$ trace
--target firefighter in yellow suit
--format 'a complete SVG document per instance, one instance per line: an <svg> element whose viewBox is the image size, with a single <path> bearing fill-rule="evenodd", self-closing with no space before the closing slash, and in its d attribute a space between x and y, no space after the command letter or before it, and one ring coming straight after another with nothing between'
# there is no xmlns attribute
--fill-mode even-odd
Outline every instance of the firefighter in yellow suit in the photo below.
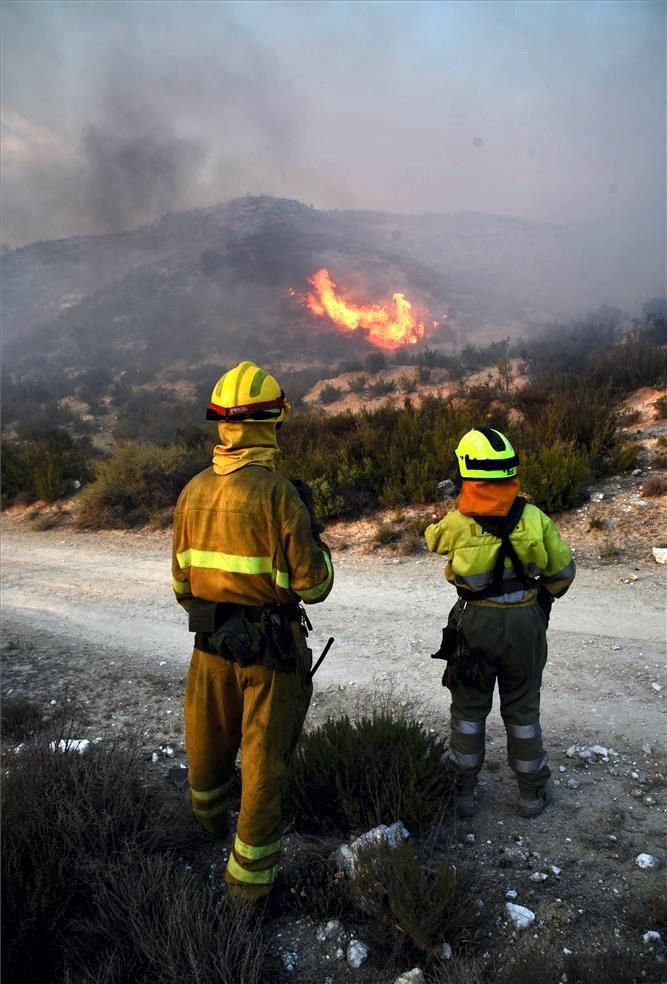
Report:
<svg viewBox="0 0 667 984"><path fill-rule="evenodd" d="M206 417L217 421L220 443L215 447L212 466L196 475L182 491L174 515L172 574L177 601L190 612L190 628L197 633L185 691L185 738L193 812L201 824L215 836L226 833L237 751L241 751L242 790L241 809L225 877L231 891L256 899L269 893L274 882L281 848L281 785L288 762L301 731L312 692L310 677L312 655L306 643L305 613L299 604L323 602L333 586L333 569L329 550L313 529L311 515L294 484L274 471L279 454L276 432L290 406L273 376L247 360L224 374L214 388Z"/></svg>
<svg viewBox="0 0 667 984"><path fill-rule="evenodd" d="M456 588L460 599L451 611L449 625L455 641L442 645L448 665L443 682L451 691L451 738L445 766L454 778L458 812L463 816L475 815L474 790L485 752L485 722L491 707L496 679L499 687L501 714L506 728L508 759L519 786L518 814L529 819L539 816L552 799L547 756L542 743L539 712L542 674L547 658L546 630L552 601L563 596L576 576L572 552L549 517L519 495L518 457L505 435L489 427L478 427L463 436L456 450L461 487L457 507L424 531L429 551L449 556L444 575Z"/></svg>

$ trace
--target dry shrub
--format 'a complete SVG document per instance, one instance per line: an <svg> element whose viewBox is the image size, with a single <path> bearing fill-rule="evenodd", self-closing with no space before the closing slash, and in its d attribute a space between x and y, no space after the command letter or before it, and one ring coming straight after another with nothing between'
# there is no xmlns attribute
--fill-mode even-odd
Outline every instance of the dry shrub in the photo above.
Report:
<svg viewBox="0 0 667 984"><path fill-rule="evenodd" d="M622 552L621 548L616 543L610 539L606 539L599 547L601 559L610 560L619 557Z"/></svg>
<svg viewBox="0 0 667 984"><path fill-rule="evenodd" d="M607 528L607 523L605 519L595 516L591 518L589 524L589 529L594 530L603 530Z"/></svg>
<svg viewBox="0 0 667 984"><path fill-rule="evenodd" d="M660 451L658 452L654 452L651 458L651 467L654 469L667 469L667 452Z"/></svg>
<svg viewBox="0 0 667 984"><path fill-rule="evenodd" d="M667 395L665 395L660 397L655 401L653 405L657 411L659 418L667 418Z"/></svg>
<svg viewBox="0 0 667 984"><path fill-rule="evenodd" d="M423 537L425 530L433 521L431 517L425 514L418 514L408 523L408 531L417 537Z"/></svg>
<svg viewBox="0 0 667 984"><path fill-rule="evenodd" d="M380 523L377 527L373 537L374 542L381 545L387 545L396 541L400 535L393 527L390 523Z"/></svg>
<svg viewBox="0 0 667 984"><path fill-rule="evenodd" d="M399 819L411 827L428 824L440 811L449 791L442 764L445 744L418 723L385 709L354 722L348 717L329 719L321 726L303 736L291 763L286 789L286 813L301 831L335 832L343 836L364 831L381 823L391 823Z"/></svg>
<svg viewBox="0 0 667 984"><path fill-rule="evenodd" d="M118 447L113 456L98 467L95 481L85 489L80 499L76 524L88 528L122 528L149 522L163 511L172 509L182 488L193 475L206 464L200 452L178 445L165 448L147 444L127 444Z"/></svg>
<svg viewBox="0 0 667 984"><path fill-rule="evenodd" d="M662 476L654 475L645 481L642 486L642 497L659 497L667 493L667 476Z"/></svg>
<svg viewBox="0 0 667 984"><path fill-rule="evenodd" d="M360 908L372 919L377 942L391 947L395 955L409 954L437 962L442 958L441 948L444 942L453 945L473 942L479 925L479 912L471 886L454 866L430 849L422 851L410 842L404 842L393 849L385 843L371 846L359 853L352 887Z"/></svg>
<svg viewBox="0 0 667 984"><path fill-rule="evenodd" d="M647 956L633 941L631 951L617 947L594 950L586 950L572 954L564 960L564 967L569 984L635 984L665 984L665 962ZM516 978L512 978L512 984L515 984Z"/></svg>
<svg viewBox="0 0 667 984"><path fill-rule="evenodd" d="M657 439L656 446L661 449L667 449L667 436L661 434Z"/></svg>
<svg viewBox="0 0 667 984"><path fill-rule="evenodd" d="M139 769L140 741L133 735L95 746L83 755L50 751L49 741L70 741L73 730L62 727L13 756L3 784L2 925L4 944L2 956L4 979L42 984L117 984L130 980L140 984L194 984L211 978L230 984L257 981L263 951L259 938L248 948L247 913L229 913L207 883L178 865L170 854L185 847L191 835L182 817L182 805L175 798L166 805L146 784Z"/></svg>
<svg viewBox="0 0 667 984"><path fill-rule="evenodd" d="M16 699L4 698L0 707L0 736L5 740L21 741L37 733L40 729L42 714L41 707L29 700L20 698Z"/></svg>
<svg viewBox="0 0 667 984"><path fill-rule="evenodd" d="M221 984L254 984L261 980L267 947L255 923L250 904L235 903L234 907L198 874L171 858L130 853L114 863L96 868L92 896L93 918L79 921L76 943L69 946L68 963L73 967L76 984L181 984L198 984L207 980Z"/></svg>
<svg viewBox="0 0 667 984"><path fill-rule="evenodd" d="M398 546L397 551L400 556L409 556L421 552L424 546L423 540L420 539L414 536L409 536L403 538Z"/></svg>

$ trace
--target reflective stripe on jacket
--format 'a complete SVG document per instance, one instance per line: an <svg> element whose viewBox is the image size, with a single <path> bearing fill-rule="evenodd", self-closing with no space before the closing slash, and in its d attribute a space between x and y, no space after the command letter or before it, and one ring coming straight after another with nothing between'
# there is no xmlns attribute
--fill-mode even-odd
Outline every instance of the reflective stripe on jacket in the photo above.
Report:
<svg viewBox="0 0 667 984"><path fill-rule="evenodd" d="M309 514L292 483L274 472L259 465L247 465L227 475L219 475L209 468L195 476L181 492L174 515L172 581L177 600L186 607L191 596L206 600L246 605L285 604L297 602L316 603L325 599L333 584L333 570L328 550L313 539Z"/></svg>
<svg viewBox="0 0 667 984"><path fill-rule="evenodd" d="M430 525L424 534L430 552L449 556L444 574L453 585L474 591L481 591L491 584L495 562L501 543L499 538L483 530L473 517L465 515L455 508L438 523ZM572 552L562 539L555 524L536 506L529 503L525 507L516 528L510 535L510 540L529 578L541 577L542 582L553 596L559 597L566 592L575 576L575 568ZM515 580L516 575L510 561L506 558L504 576L507 581Z"/></svg>

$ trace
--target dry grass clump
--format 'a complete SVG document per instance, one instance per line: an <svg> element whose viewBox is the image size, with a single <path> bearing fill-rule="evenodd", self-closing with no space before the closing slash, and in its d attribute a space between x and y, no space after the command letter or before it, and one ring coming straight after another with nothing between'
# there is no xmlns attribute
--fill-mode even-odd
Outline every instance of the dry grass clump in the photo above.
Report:
<svg viewBox="0 0 667 984"><path fill-rule="evenodd" d="M409 954L435 962L441 961L443 944L455 945L473 942L479 925L479 912L471 887L452 864L432 850L421 851L409 841L392 848L385 843L374 845L359 853L352 889L360 907L373 921L371 933L382 946L391 947L394 955Z"/></svg>
<svg viewBox="0 0 667 984"><path fill-rule="evenodd" d="M379 545L387 545L394 542L399 538L399 534L390 523L380 523L377 527L372 540Z"/></svg>
<svg viewBox="0 0 667 984"><path fill-rule="evenodd" d="M589 529L594 530L602 530L607 528L607 523L604 519L599 517L593 516L590 520L589 525Z"/></svg>
<svg viewBox="0 0 667 984"><path fill-rule="evenodd" d="M29 700L20 698L16 699L5 698L0 705L0 737L4 740L20 741L37 733L40 729L42 717L42 710L40 706Z"/></svg>
<svg viewBox="0 0 667 984"><path fill-rule="evenodd" d="M3 979L41 984L115 984L130 980L139 984L192 984L211 979L228 984L258 982L263 950L261 938L250 938L247 913L230 911L211 885L178 862L172 853L184 847L190 835L178 801L166 807L143 780L139 767L140 741L132 736L94 746L86 753L52 751L49 742L70 741L73 729L63 728L41 736L12 759L3 782L2 839L2 883ZM246 976L236 976L240 966Z"/></svg>
<svg viewBox="0 0 667 984"><path fill-rule="evenodd" d="M667 469L667 452L663 451L654 452L651 458L651 467L654 469Z"/></svg>
<svg viewBox="0 0 667 984"><path fill-rule="evenodd" d="M667 476L663 476L653 475L643 483L642 490L642 497L659 497L667 493Z"/></svg>
<svg viewBox="0 0 667 984"><path fill-rule="evenodd" d="M286 789L285 814L292 818L297 829L308 832L335 833L345 837L353 833L360 833L381 823L391 823L398 819L413 827L429 823L440 811L449 791L442 766L445 744L420 724L387 710L382 710L353 722L348 716L327 720L324 724L303 736L291 764Z"/></svg>

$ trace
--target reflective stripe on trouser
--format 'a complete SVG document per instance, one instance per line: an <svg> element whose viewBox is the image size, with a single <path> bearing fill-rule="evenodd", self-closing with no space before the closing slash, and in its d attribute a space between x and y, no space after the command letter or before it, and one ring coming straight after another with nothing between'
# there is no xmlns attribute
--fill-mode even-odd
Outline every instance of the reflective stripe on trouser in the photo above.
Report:
<svg viewBox="0 0 667 984"><path fill-rule="evenodd" d="M454 712L454 704L452 704L450 742L445 761L445 769L455 774L457 785L461 786L472 785L483 763L485 746L485 720L471 720L457 716Z"/></svg>
<svg viewBox="0 0 667 984"><path fill-rule="evenodd" d="M508 752L522 795L532 799L550 776L539 729L540 690L543 670L547 658L546 625L542 612L536 604L494 606L468 604L462 616L462 626L466 641L481 670L481 681L478 687L465 686L458 680L452 692L452 722L451 743L445 765L448 769L455 771L458 785L473 783L484 758L484 732L472 734L468 725L484 722L491 709L496 678L498 682L501 712L508 734Z"/></svg>
<svg viewBox="0 0 667 984"><path fill-rule="evenodd" d="M226 880L250 897L258 897L270 891L280 851L282 782L289 759L301 731L312 692L308 674L313 660L297 623L290 626L297 668L295 672L278 672L258 664L246 667L195 649L188 674L185 699L185 740L195 815L216 834L215 825L209 826L201 809L205 804L205 796L227 787L233 781L237 751L241 750L242 795L236 838L226 873ZM214 795L211 802L222 803L222 796Z"/></svg>
<svg viewBox="0 0 667 984"><path fill-rule="evenodd" d="M543 787L550 775L547 756L543 748L539 719L530 724L512 724L505 719L505 724L507 735L507 745L508 763L515 773L522 794L532 798Z"/></svg>
<svg viewBox="0 0 667 984"><path fill-rule="evenodd" d="M195 816L205 829L212 833L222 836L227 832L229 824L229 808L232 790L234 784L233 779L211 790L199 790L191 786L192 809Z"/></svg>

